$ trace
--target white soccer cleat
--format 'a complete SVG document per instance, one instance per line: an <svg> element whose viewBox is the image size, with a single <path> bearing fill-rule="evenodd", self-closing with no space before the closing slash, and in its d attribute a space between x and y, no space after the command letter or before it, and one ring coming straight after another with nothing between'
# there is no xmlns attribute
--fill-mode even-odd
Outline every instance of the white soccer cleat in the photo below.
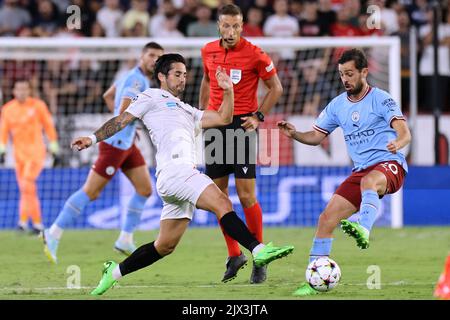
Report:
<svg viewBox="0 0 450 320"><path fill-rule="evenodd" d="M42 236L44 243L44 252L49 260L51 262L55 264L57 263L57 258L56 254L59 242L60 241L50 235L48 229L46 229L42 232Z"/></svg>

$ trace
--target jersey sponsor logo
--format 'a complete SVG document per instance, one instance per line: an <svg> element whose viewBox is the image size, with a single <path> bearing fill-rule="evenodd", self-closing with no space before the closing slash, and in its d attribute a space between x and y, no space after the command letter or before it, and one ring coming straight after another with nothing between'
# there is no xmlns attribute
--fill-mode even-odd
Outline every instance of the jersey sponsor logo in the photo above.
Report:
<svg viewBox="0 0 450 320"><path fill-rule="evenodd" d="M358 111L354 111L351 115L351 118L353 122L358 122L360 119L360 115Z"/></svg>
<svg viewBox="0 0 450 320"><path fill-rule="evenodd" d="M233 83L234 84L235 84L239 83L242 77L242 70L238 69L230 69L230 77Z"/></svg>
<svg viewBox="0 0 450 320"><path fill-rule="evenodd" d="M265 67L266 72L270 72L272 69L273 71L274 65L272 61L266 68Z"/></svg>
<svg viewBox="0 0 450 320"><path fill-rule="evenodd" d="M112 176L115 172L115 168L112 166L108 166L105 170L106 174L110 176Z"/></svg>
<svg viewBox="0 0 450 320"><path fill-rule="evenodd" d="M175 102L171 101L167 102L166 101L166 106L170 108L176 107L179 105Z"/></svg>
<svg viewBox="0 0 450 320"><path fill-rule="evenodd" d="M367 138L375 134L375 131L372 129L368 129L362 131L350 134L344 136L345 140L345 141L349 141L352 142L360 139L362 144L362 142L366 142L369 140L363 138Z"/></svg>

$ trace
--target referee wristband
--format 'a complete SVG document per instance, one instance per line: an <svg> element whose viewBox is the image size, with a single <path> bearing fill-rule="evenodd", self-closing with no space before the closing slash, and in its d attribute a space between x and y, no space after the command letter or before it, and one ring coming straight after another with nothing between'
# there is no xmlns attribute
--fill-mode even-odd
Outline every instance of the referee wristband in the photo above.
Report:
<svg viewBox="0 0 450 320"><path fill-rule="evenodd" d="M97 143L97 139L95 135L96 134L90 134L92 135L88 136L91 140L92 141L92 145L96 144Z"/></svg>

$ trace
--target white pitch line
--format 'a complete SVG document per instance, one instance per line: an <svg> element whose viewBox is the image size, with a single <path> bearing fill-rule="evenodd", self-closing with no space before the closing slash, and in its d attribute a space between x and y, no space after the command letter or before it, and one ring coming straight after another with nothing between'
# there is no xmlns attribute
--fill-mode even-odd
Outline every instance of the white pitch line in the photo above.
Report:
<svg viewBox="0 0 450 320"><path fill-rule="evenodd" d="M80 287L71 288L65 287L38 287L34 288L12 287L4 287L0 288L0 291L54 291L67 290L72 291L77 290L92 289L96 288L92 286L82 286ZM186 287L186 285L126 285L124 286L116 285L115 288L134 289L138 289L157 288L161 289L168 288L177 288ZM398 282L382 283L379 285L384 286L394 286L417 285L436 285L432 282L413 282L409 283L405 281L396 281ZM215 285L203 285L187 286L193 288L216 288L223 287L221 288L230 287L256 287L251 284L240 284L232 285L220 284ZM299 285L299 283L285 283L276 285L272 284L258 285L258 287L289 287ZM367 286L367 283L343 283L339 286Z"/></svg>

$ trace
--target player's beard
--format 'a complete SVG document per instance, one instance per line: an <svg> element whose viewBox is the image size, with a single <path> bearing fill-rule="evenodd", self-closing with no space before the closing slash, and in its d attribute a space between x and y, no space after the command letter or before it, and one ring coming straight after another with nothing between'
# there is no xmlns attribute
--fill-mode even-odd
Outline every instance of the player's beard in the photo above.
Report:
<svg viewBox="0 0 450 320"><path fill-rule="evenodd" d="M178 97L184 92L185 86L186 85L180 84L179 85L171 87L168 87L169 91L176 97Z"/></svg>
<svg viewBox="0 0 450 320"><path fill-rule="evenodd" d="M355 87L348 89L346 87L347 95L350 96L356 96L360 94L364 87L363 83L364 82L360 81L356 83Z"/></svg>

